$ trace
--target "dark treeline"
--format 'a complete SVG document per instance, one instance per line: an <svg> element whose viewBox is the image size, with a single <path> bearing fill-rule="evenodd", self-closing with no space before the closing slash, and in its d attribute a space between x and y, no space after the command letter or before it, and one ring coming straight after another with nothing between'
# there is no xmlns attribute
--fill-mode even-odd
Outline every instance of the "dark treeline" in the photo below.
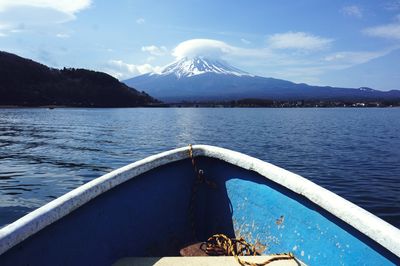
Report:
<svg viewBox="0 0 400 266"><path fill-rule="evenodd" d="M262 107L279 108L322 107L388 107L396 107L400 106L400 101L353 101L327 100L323 101L319 100L311 100L303 101L305 100L291 101L280 101L264 99L239 99L241 100L223 101L216 101L188 102L172 103L167 106L176 107Z"/></svg>
<svg viewBox="0 0 400 266"><path fill-rule="evenodd" d="M81 69L67 68L61 69L54 69L30 60L5 52L0 52L0 105L19 106L60 106L83 107L123 107L146 106L160 103L147 94L131 88L109 75L104 73Z"/></svg>

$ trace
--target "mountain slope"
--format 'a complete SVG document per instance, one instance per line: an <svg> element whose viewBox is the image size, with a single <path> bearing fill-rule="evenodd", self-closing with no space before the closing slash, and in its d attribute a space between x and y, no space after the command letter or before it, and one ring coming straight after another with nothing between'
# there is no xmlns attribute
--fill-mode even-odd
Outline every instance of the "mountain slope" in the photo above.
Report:
<svg viewBox="0 0 400 266"><path fill-rule="evenodd" d="M33 61L15 55L10 53L0 52L0 105L32 106L55 105L85 107L120 107L141 106L157 102L147 94L131 88L105 73L98 72L82 69L53 69Z"/></svg>
<svg viewBox="0 0 400 266"><path fill-rule="evenodd" d="M356 89L312 86L305 84L298 84L288 81L277 79L254 76L229 65L227 63L200 57L191 59L185 58L169 65L159 74L154 73L146 74L123 81L128 85L136 87L164 101L179 101L186 100L190 101L213 100L231 100L245 98L265 98L273 100L350 100L355 101L360 100L377 100L400 99L400 91L394 91L384 92L366 88L362 88Z"/></svg>
<svg viewBox="0 0 400 266"><path fill-rule="evenodd" d="M161 74L163 76L174 75L178 78L191 77L207 73L225 74L229 75L238 76L250 76L250 74L231 66L225 62L201 57L197 57L193 58L184 58L169 65L165 67Z"/></svg>

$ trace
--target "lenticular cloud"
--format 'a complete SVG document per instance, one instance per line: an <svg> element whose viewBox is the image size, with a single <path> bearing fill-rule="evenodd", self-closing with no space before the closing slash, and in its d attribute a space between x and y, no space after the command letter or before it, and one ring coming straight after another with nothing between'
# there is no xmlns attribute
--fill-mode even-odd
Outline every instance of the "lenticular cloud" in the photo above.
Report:
<svg viewBox="0 0 400 266"><path fill-rule="evenodd" d="M200 56L204 57L215 58L219 58L224 55L231 53L234 48L231 46L221 41L214 40L210 39L191 39L193 40L188 40L181 43L173 50L173 54L177 59L181 59L186 57L188 58L192 58Z"/></svg>

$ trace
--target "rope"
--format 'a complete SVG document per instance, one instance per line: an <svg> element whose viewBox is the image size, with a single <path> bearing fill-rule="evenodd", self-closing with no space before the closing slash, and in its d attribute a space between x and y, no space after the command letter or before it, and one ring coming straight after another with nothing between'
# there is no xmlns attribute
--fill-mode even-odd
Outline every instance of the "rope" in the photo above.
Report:
<svg viewBox="0 0 400 266"><path fill-rule="evenodd" d="M238 239L234 238L230 238L223 234L216 234L209 238L206 243L206 254L212 256L234 256L240 265L247 266L263 266L275 261L284 260L289 260L296 259L292 253L274 254L270 254L274 256L263 262L259 263L249 262L242 259L238 256L253 256L260 255L256 250L254 245L248 243L242 238Z"/></svg>
<svg viewBox="0 0 400 266"><path fill-rule="evenodd" d="M216 234L209 238L205 244L206 246L205 254L212 256L234 256L240 265L245 266L263 266L275 261L296 259L292 253L270 254L274 256L261 263L253 263L242 260L239 256L251 256L261 255L256 250L255 246L247 242L242 238L230 238L223 234ZM199 186L204 183L212 188L216 188L216 184L204 176L204 171L198 168L194 157L192 145L189 143L189 155L196 177L193 184L189 212L192 230L194 238L197 240L194 212L196 198Z"/></svg>

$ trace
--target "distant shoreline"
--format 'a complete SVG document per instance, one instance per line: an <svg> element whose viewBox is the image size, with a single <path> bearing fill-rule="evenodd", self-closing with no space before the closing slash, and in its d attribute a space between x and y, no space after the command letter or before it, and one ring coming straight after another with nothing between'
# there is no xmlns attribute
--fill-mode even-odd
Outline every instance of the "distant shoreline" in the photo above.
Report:
<svg viewBox="0 0 400 266"><path fill-rule="evenodd" d="M170 106L165 106L162 104L156 104L154 105L133 106L77 106L57 105L42 105L38 106L26 105L0 105L1 110L2 109L17 109L22 108L43 109L72 108L90 108L94 109L103 108L147 108L164 107L168 107Z"/></svg>
<svg viewBox="0 0 400 266"><path fill-rule="evenodd" d="M255 98L245 98L247 99L231 100L214 100L192 101L185 101L169 102L165 103L161 102L155 103L150 103L132 106L105 105L95 104L86 105L82 103L78 103L71 105L60 105L54 104L46 105L31 105L26 103L23 105L0 105L0 108L46 108L50 109L61 108L139 108L137 107L144 108L385 108L400 107L400 99L386 100L366 100L356 99L351 101L337 100L274 100Z"/></svg>
<svg viewBox="0 0 400 266"><path fill-rule="evenodd" d="M119 109L142 108L150 108L148 109L157 108L248 108L255 109L259 108L272 109L325 109L341 109L371 109L394 108L400 108L400 105L378 106L224 106L202 105L180 105L174 104L172 105L155 106L151 106L117 107L105 107L83 106L18 106L6 105L4 106L0 105L0 109L47 109L51 110L56 109Z"/></svg>

